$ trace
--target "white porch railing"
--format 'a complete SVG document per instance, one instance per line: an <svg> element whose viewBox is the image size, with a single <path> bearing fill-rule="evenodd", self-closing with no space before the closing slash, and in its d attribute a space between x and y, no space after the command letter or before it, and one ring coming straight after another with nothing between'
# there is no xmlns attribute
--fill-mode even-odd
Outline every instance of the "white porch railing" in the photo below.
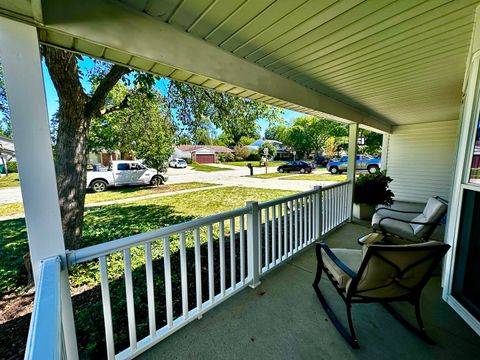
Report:
<svg viewBox="0 0 480 360"><path fill-rule="evenodd" d="M58 359L62 358L63 342L61 316L61 282L60 278L61 268L61 261L60 257L53 257L41 261L36 291L34 305L25 354L25 359Z"/></svg>
<svg viewBox="0 0 480 360"><path fill-rule="evenodd" d="M259 284L260 276L271 270L349 219L348 202L349 181L325 187L316 187L309 191L262 203L250 202L243 208L170 226L165 228L69 252L67 256L69 267L92 260L98 262L106 342L107 355L109 359L127 359L132 358L160 341L247 286L255 287ZM48 295L56 300L46 303L45 294L42 290L42 277L49 279L59 277L59 271L49 260L42 264L42 274L38 289L28 342L29 346L27 354L32 358L44 352L43 347L61 348L61 329L58 325L60 306L60 292L55 289ZM113 341L115 333L110 292L112 281L122 281L124 286L128 324L128 347L115 351L120 346ZM132 270L144 272L146 287L146 300L148 308L148 335L138 340ZM159 295L154 281L155 271L157 276L163 276L162 304L165 308L165 325L158 326L157 319ZM111 264L114 258L122 263L123 273L113 280ZM139 255L140 248L142 260L135 259L135 270L132 265L132 254ZM40 315L47 305L50 310ZM42 334L39 329L50 329ZM171 270L178 265L179 270Z"/></svg>

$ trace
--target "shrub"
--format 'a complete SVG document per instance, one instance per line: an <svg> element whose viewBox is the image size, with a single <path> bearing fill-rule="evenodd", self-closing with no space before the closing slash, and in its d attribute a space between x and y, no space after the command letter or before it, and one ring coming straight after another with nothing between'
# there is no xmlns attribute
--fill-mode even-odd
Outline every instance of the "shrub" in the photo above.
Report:
<svg viewBox="0 0 480 360"><path fill-rule="evenodd" d="M261 159L261 155L256 151L255 151L250 152L250 153L246 159L248 161L260 161Z"/></svg>
<svg viewBox="0 0 480 360"><path fill-rule="evenodd" d="M9 173L16 173L18 172L17 163L12 161L6 163L7 167Z"/></svg>
<svg viewBox="0 0 480 360"><path fill-rule="evenodd" d="M273 159L276 156L277 152L276 148L272 143L268 142L264 142L259 148L258 151L261 156L264 154L264 149L267 148L268 150L268 157L269 159Z"/></svg>
<svg viewBox="0 0 480 360"><path fill-rule="evenodd" d="M235 158L234 154L230 153L219 153L218 158L221 162L230 162L235 160Z"/></svg>
<svg viewBox="0 0 480 360"><path fill-rule="evenodd" d="M355 183L354 194L354 203L359 204L367 204L372 206L379 205L392 205L394 193L389 188L389 183L393 181L391 178L386 175L386 171L378 171L373 174L360 174Z"/></svg>
<svg viewBox="0 0 480 360"><path fill-rule="evenodd" d="M250 150L244 146L237 145L234 149L235 158L237 161L241 161L247 159L250 154Z"/></svg>

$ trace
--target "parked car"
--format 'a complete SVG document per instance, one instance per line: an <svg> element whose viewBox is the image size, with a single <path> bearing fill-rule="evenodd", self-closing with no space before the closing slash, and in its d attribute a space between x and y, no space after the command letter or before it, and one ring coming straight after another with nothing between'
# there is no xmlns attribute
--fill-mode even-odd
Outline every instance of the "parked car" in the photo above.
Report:
<svg viewBox="0 0 480 360"><path fill-rule="evenodd" d="M310 173L312 172L314 168L314 164L303 161L291 161L287 163L282 165L277 168L277 171L281 173L287 172L298 171L301 173Z"/></svg>
<svg viewBox="0 0 480 360"><path fill-rule="evenodd" d="M183 159L178 158L174 158L169 162L169 166L173 168L186 168L187 166L187 162Z"/></svg>
<svg viewBox="0 0 480 360"><path fill-rule="evenodd" d="M368 155L357 155L356 166L358 170L366 170L370 173L375 173L380 169L381 163L379 158L375 158ZM340 174L347 170L348 164L348 156L343 156L338 160L333 160L328 162L327 166L327 170L332 174Z"/></svg>
<svg viewBox="0 0 480 360"><path fill-rule="evenodd" d="M322 155L317 155L314 160L315 160L315 164L320 167L326 167L327 164L329 160L324 156Z"/></svg>
<svg viewBox="0 0 480 360"><path fill-rule="evenodd" d="M113 187L131 185L155 185L165 183L168 179L167 173L157 173L157 170L149 168L137 161L132 161L120 160L118 161L112 161L111 165L105 170L100 167L98 167L92 171L87 171L87 188L92 190L94 192L103 192L109 187Z"/></svg>

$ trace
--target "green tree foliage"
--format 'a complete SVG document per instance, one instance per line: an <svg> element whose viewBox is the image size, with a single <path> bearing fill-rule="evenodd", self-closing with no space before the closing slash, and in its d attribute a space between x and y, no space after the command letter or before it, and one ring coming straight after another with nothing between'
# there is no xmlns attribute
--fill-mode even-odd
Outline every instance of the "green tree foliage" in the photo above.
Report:
<svg viewBox="0 0 480 360"><path fill-rule="evenodd" d="M235 160L242 161L242 160L246 160L250 154L250 150L246 147L239 144L240 145L238 145L234 147Z"/></svg>
<svg viewBox="0 0 480 360"><path fill-rule="evenodd" d="M259 147L258 152L261 156L264 156L265 152L265 149L268 149L268 157L269 159L273 159L276 156L277 152L276 147L270 142L266 141Z"/></svg>
<svg viewBox="0 0 480 360"><path fill-rule="evenodd" d="M313 152L318 153L324 151L327 146L327 142L330 137L343 137L348 135L348 130L345 125L325 119L320 119L312 116L298 117L289 129L287 129L284 141L285 144L291 147L299 153L299 157L303 157L307 156Z"/></svg>
<svg viewBox="0 0 480 360"><path fill-rule="evenodd" d="M177 119L185 129L194 130L197 124L200 119L208 119L217 128L222 130L229 146L237 144L243 136L258 138L258 126L255 122L262 117L272 122L277 120L280 113L280 109L264 104L258 103L249 99L237 97L224 93L220 93L207 89L175 81L171 81L167 95L170 107L176 109Z"/></svg>
<svg viewBox="0 0 480 360"><path fill-rule="evenodd" d="M265 130L265 139L272 140L281 141L279 142L285 143L286 138L288 130L287 126L283 124L276 124L278 125L273 125L269 127Z"/></svg>
<svg viewBox="0 0 480 360"><path fill-rule="evenodd" d="M245 146L249 145L253 143L258 139L255 138L246 136L242 136L239 141L237 145Z"/></svg>
<svg viewBox="0 0 480 360"><path fill-rule="evenodd" d="M360 151L365 154L375 155L379 155L382 149L383 135L379 133L371 131L364 129L360 129L359 133L359 137L364 137L365 141L364 145L360 146Z"/></svg>

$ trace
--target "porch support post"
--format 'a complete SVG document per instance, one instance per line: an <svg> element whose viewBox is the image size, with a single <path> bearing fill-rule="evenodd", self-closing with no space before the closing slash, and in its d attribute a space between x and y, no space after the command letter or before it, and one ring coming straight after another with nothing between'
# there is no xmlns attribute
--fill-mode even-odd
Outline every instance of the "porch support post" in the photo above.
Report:
<svg viewBox="0 0 480 360"><path fill-rule="evenodd" d="M36 27L0 17L0 56L4 70L6 89L12 124L13 134L25 214L30 254L35 281L37 282L40 260L54 256L60 256L62 263L61 281L62 291L62 321L66 352L68 359L78 358L72 307L66 262L66 257L58 198L49 124Z"/></svg>
<svg viewBox="0 0 480 360"><path fill-rule="evenodd" d="M259 217L260 210L257 201L250 201L245 204L251 209L247 215L247 254L248 276L251 282L250 285L251 288L257 288L260 284L260 253L259 249L260 239L259 234L260 230Z"/></svg>
<svg viewBox="0 0 480 360"><path fill-rule="evenodd" d="M357 148L358 132L358 123L354 123L349 125L349 134L348 157L347 180L350 181L348 196L348 209L349 221L353 220L352 219L353 207L353 192L355 183L356 165Z"/></svg>
<svg viewBox="0 0 480 360"><path fill-rule="evenodd" d="M381 169L382 171L387 169L388 159L389 144L390 136L387 132L386 134L383 134L382 144L381 163Z"/></svg>

